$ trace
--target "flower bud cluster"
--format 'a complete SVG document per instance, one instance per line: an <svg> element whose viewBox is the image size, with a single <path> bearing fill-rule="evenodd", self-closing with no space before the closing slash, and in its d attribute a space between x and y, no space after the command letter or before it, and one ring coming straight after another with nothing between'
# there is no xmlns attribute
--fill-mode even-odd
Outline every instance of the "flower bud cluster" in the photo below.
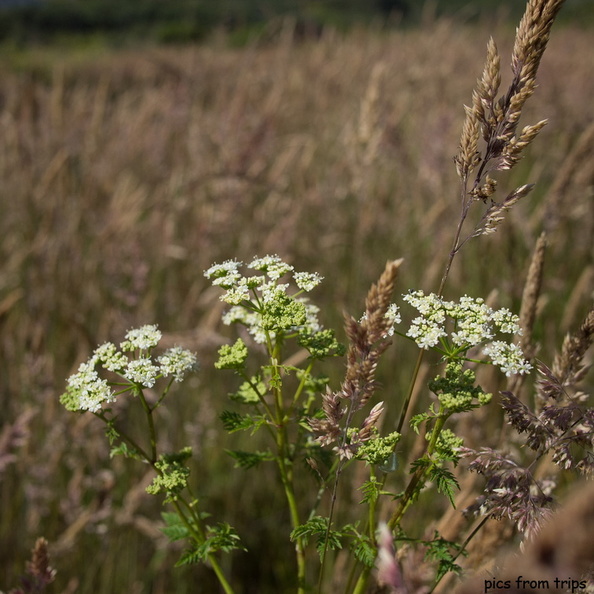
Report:
<svg viewBox="0 0 594 594"><path fill-rule="evenodd" d="M451 413L464 412L487 404L491 401L492 395L483 391L480 386L475 386L476 373L470 369L463 369L461 361L451 361L447 364L444 376L438 376L433 380L429 382L429 387L432 392L436 394L441 405Z"/></svg>
<svg viewBox="0 0 594 594"><path fill-rule="evenodd" d="M396 445L400 439L401 434L397 432L393 432L383 437L377 435L360 445L355 458L366 461L368 464L381 465L385 463L393 453Z"/></svg>
<svg viewBox="0 0 594 594"><path fill-rule="evenodd" d="M446 461L452 461L457 463L460 457L458 452L459 448L463 446L464 441L463 438L457 436L449 429L442 429L437 440L435 448L435 454L438 459ZM431 434L429 432L426 436L427 441L430 438Z"/></svg>
<svg viewBox="0 0 594 594"><path fill-rule="evenodd" d="M196 368L197 363L195 354L178 346L169 349L154 360L151 356L151 351L158 343L162 336L156 325L146 325L139 328L130 330L118 349L114 343L106 342L95 349L88 361L81 364L77 372L68 378L66 391L59 399L67 409L73 411L82 411L99 412L103 404L115 401L116 395L110 382L99 375L100 369L119 375L128 387L120 390L120 393L137 388L152 388L158 379L168 377L180 383L189 371Z"/></svg>

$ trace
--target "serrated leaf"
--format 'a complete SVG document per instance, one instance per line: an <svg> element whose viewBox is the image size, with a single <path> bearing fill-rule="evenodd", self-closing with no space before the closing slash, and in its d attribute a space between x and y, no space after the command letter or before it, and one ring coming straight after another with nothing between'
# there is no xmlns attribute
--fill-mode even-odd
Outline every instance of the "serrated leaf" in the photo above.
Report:
<svg viewBox="0 0 594 594"><path fill-rule="evenodd" d="M168 512L164 512L161 514L166 526L160 529L172 542L186 538L190 535L190 532L179 516L175 513Z"/></svg>
<svg viewBox="0 0 594 594"><path fill-rule="evenodd" d="M359 489L363 492L364 496L360 503L369 503L373 504L377 501L382 493L382 482L378 481L374 476L370 480L365 482Z"/></svg>
<svg viewBox="0 0 594 594"><path fill-rule="evenodd" d="M455 563L455 559L462 549L460 544L442 538L436 530L432 541L421 541L427 546L427 550L425 554L425 559L439 562L436 574L436 581L439 581L446 573L451 572L458 574L462 571L461 567Z"/></svg>
<svg viewBox="0 0 594 594"><path fill-rule="evenodd" d="M424 412L413 416L410 421L410 425L413 430L418 434L419 434L419 425L430 418L429 414Z"/></svg>
<svg viewBox="0 0 594 594"><path fill-rule="evenodd" d="M372 567L374 566L377 553L376 549L372 544L368 537L361 535L352 543L351 548L356 559L368 567Z"/></svg>
<svg viewBox="0 0 594 594"><path fill-rule="evenodd" d="M230 433L242 430L252 429L252 434L254 434L260 427L266 423L266 419L262 416L242 415L234 411L225 410L219 415L225 429Z"/></svg>
<svg viewBox="0 0 594 594"><path fill-rule="evenodd" d="M433 466L429 473L429 479L435 483L439 492L446 495L455 509L454 495L456 490L459 489L459 484L452 472L444 468L437 466Z"/></svg>
<svg viewBox="0 0 594 594"><path fill-rule="evenodd" d="M231 456L236 461L235 468L241 468L248 469L253 467L264 461L274 460L274 457L271 452L267 451L263 452L248 452L236 450L225 450L227 454Z"/></svg>
<svg viewBox="0 0 594 594"><path fill-rule="evenodd" d="M412 462L410 472L411 474L415 472L420 469L427 469L433 465L433 463L429 458L423 457Z"/></svg>
<svg viewBox="0 0 594 594"><path fill-rule="evenodd" d="M202 546L204 547L205 554L208 554L220 551L227 553L233 550L247 550L242 544L239 536L234 528L229 524L225 522L222 522L213 527L209 527L209 535L205 542Z"/></svg>
<svg viewBox="0 0 594 594"><path fill-rule="evenodd" d="M127 458L140 459L138 452L134 449L128 446L125 442L122 442L116 446L112 447L110 451L110 459L116 456L121 455Z"/></svg>
<svg viewBox="0 0 594 594"><path fill-rule="evenodd" d="M181 556L179 560L176 562L175 567L180 567L186 565L195 564L206 561L206 557L203 551L198 548L193 548L185 550Z"/></svg>
<svg viewBox="0 0 594 594"><path fill-rule="evenodd" d="M229 394L230 399L245 404L258 404L260 401L260 395L264 396L267 392L267 389L265 385L259 377L252 377L249 382L245 382L241 385L236 393Z"/></svg>
<svg viewBox="0 0 594 594"><path fill-rule="evenodd" d="M297 527L291 532L290 537L291 541L302 539L305 545L309 542L309 538L313 535L325 535L328 525L328 518L318 516L314 516L305 523Z"/></svg>
<svg viewBox="0 0 594 594"><path fill-rule="evenodd" d="M317 537L316 548L321 559L326 549L335 550L342 549L341 534L336 531L331 530ZM326 544L326 534L327 536L327 547Z"/></svg>

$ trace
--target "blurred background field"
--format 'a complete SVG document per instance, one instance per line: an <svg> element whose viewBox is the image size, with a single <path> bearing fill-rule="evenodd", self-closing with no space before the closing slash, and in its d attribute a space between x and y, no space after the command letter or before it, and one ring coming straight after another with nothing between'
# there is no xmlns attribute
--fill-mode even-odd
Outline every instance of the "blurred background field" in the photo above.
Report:
<svg viewBox="0 0 594 594"><path fill-rule="evenodd" d="M314 35L304 34L294 19L280 18L257 32L245 27L238 47L238 29L213 26L200 45L141 43L64 44L6 34L0 66L0 589L15 586L37 536L46 536L58 574L54 592L175 592L218 591L202 567L171 569L179 553L159 531L160 504L143 492L153 475L132 461L110 458L102 427L92 416L69 414L57 403L67 377L98 343L121 340L126 330L147 323L158 323L168 345L179 344L197 350L202 370L173 394L161 415L170 448L191 444L196 454L193 479L208 511L236 526L250 551L226 560L240 592L283 592L292 571L278 551L290 550L288 522L268 481L232 469L233 461L221 451L238 441L225 435L217 418L236 382L232 375L212 370L217 347L233 335L219 321L223 306L201 272L215 262L276 252L302 270L319 272L326 280L312 295L324 324L341 330L343 312L361 315L366 291L389 259L406 258L397 291L418 288L436 290L459 213L453 157L472 88L481 71L488 37L493 34L507 65L515 28L506 16L466 18L465 12L440 16L437 4L406 26L351 25L348 31L319 22ZM514 209L496 234L467 245L453 269L446 295L472 294L517 310L530 254L542 229L549 237L544 285L536 331L540 359L549 363L566 332L577 327L591 303L593 286L594 90L593 30L569 15L555 28L538 77L540 86L526 109L525 125L547 117L550 121L517 169L499 177L501 195L524 183L537 183L534 192ZM380 373L390 424L398 415L417 350L398 340L387 355ZM343 511L360 499L353 476L345 487ZM344 363L328 362L325 371L338 384ZM304 469L304 493L315 481Z"/></svg>

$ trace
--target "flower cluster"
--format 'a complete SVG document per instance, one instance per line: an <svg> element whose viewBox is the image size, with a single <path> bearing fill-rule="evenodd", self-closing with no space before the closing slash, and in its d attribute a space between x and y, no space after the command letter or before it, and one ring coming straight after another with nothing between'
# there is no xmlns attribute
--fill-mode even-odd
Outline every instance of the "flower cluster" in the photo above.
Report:
<svg viewBox="0 0 594 594"><path fill-rule="evenodd" d="M313 290L323 279L318 273L295 272L294 267L283 261L276 254L256 258L246 266L257 273L245 277L240 271L243 262L232 260L211 266L204 274L213 284L225 290L220 299L232 306L223 316L223 322L228 325L238 323L245 325L255 342L262 344L280 333L291 332L310 335L323 331L316 316L320 310L300 294ZM298 289L292 294L288 292L290 284L278 282L284 277L292 276L293 283Z"/></svg>
<svg viewBox="0 0 594 594"><path fill-rule="evenodd" d="M88 361L81 364L77 372L68 378L66 391L60 398L61 403L69 410L99 412L103 404L115 401L116 395L110 382L99 375L98 368L116 374L126 382L118 394L138 388L152 388L157 380L164 377L180 382L188 372L196 367L196 356L189 351L177 346L169 349L154 361L151 357L151 350L156 347L162 335L155 325L146 325L139 328L130 330L118 349L115 344L109 342L101 345L94 351Z"/></svg>
<svg viewBox="0 0 594 594"><path fill-rule="evenodd" d="M101 378L91 362L83 362L79 367L78 372L69 377L67 381L67 390L60 398L61 403L69 410L74 411L78 410L85 411L98 412L101 408L101 404L115 401L115 395L106 380Z"/></svg>
<svg viewBox="0 0 594 594"><path fill-rule="evenodd" d="M420 289L404 295L403 299L418 311L421 315L414 318L406 335L414 340L420 348L427 349L435 347L439 344L450 354L464 353L473 347L486 344L483 352L507 375L528 373L532 367L524 358L521 350L517 345L494 339L497 333L509 334L518 336L522 334L518 317L506 308L493 310L480 298L462 297L459 302L447 301L433 293L426 295ZM453 327L449 333L446 327L448 320Z"/></svg>

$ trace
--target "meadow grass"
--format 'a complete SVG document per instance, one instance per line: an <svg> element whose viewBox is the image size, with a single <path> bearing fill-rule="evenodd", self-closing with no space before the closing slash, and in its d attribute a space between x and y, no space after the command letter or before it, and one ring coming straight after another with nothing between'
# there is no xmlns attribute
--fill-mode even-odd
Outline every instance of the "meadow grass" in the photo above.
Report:
<svg viewBox="0 0 594 594"><path fill-rule="evenodd" d="M293 570L278 552L292 556L288 519L275 504L283 495L241 473L229 473L232 462L220 453L236 442L222 431L217 417L234 385L232 378L213 369L216 349L232 336L219 322L223 304L202 274L214 261L276 252L300 269L316 271L326 278L315 296L325 326L339 328L344 310L359 317L369 285L377 279L386 260L403 257L398 287L437 290L459 214L453 158L475 80L483 68L485 40L494 33L500 48L512 48L513 32L503 25L497 32L441 19L420 29L380 34L360 30L343 37L329 32L316 42L295 43L288 32L275 43L235 50L215 43L207 47L145 48L71 60L67 55L13 65L10 59L0 62L0 167L2 215L0 219L0 405L2 413L0 561L4 589L15 583L38 536L46 537L57 573L55 592L170 592L217 591L210 572L201 567L171 569L177 554L158 530L160 506L143 492L152 474L128 460L109 458L102 427L87 416L72 417L57 402L66 378L95 346L145 322L158 323L169 345L178 343L197 352L202 370L175 395L164 414L166 450L191 444L195 452L193 476L214 515L223 515L243 536L250 553L234 555L225 568L244 592L284 592ZM464 294L488 296L491 303L518 311L530 255L543 228L549 236L534 334L540 360L551 362L567 331L576 330L590 305L592 289L594 122L591 32L568 26L555 30L538 75L539 88L524 110L526 121L550 120L524 159L502 183L509 190L529 182L537 185L530 197L516 205L497 233L462 251L451 272L445 297ZM406 344L388 350L377 374L387 399L403 400L418 349ZM355 477L343 481L340 515L360 500ZM469 439L478 448L501 420L484 419L484 432L468 427ZM342 378L345 363L333 361L325 369L336 384ZM400 405L387 406L386 427L396 422ZM503 388L500 380L485 374L491 392ZM438 521L447 507L436 499L433 520ZM303 492L316 482L304 471ZM420 374L435 375L427 362ZM403 488L404 477L394 477L396 488Z"/></svg>

